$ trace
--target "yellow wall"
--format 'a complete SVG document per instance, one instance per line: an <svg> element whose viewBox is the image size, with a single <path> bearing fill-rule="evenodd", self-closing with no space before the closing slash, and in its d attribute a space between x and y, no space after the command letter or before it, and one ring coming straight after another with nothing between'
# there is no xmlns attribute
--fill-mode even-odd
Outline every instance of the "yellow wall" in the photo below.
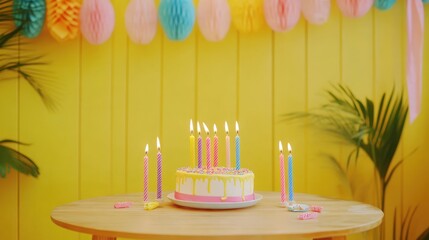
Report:
<svg viewBox="0 0 429 240"><path fill-rule="evenodd" d="M379 98L383 92L404 84L406 43L405 1L399 1L391 10L383 12L373 9L363 18L349 19L342 16L335 3L328 23L321 26L310 25L302 19L292 31L285 33L273 33L267 27L255 34L239 34L232 28L224 41L216 43L207 42L197 29L183 42L170 42L159 27L155 40L146 46L131 43L126 34L123 15L128 1L112 0L116 13L115 32L109 41L100 46L89 45L83 38L64 43L55 42L46 31L31 43L32 51L47 55L49 73L54 77L47 85L59 104L58 111L48 111L25 81L0 81L0 138L10 138L33 144L19 148L37 162L41 170L40 178L35 179L12 172L7 179L0 179L0 239L15 240L44 239L79 239L79 234L56 227L50 220L50 213L55 206L80 199L111 194L142 191L142 164L144 145L150 143L150 158L155 159L156 136L160 137L163 151L165 190L173 190L175 169L188 163L189 119L204 121L211 126L216 123L221 131L226 120L232 130L235 119L239 121L242 144L242 166L255 170L257 191L279 189L278 153L277 146L278 140L291 143L294 147L296 186L297 191L376 203L374 191L370 186L374 172L370 163L363 161L352 175L353 195L349 184L332 165L319 154L325 150L344 160L348 147L329 144L326 138L308 129L280 121L280 115L294 111L303 111L319 106L325 99L323 92L332 83L341 82L348 85L361 97ZM425 150L429 143L429 131L426 124L429 120L429 72L425 67L424 76L422 113L412 126L407 122L405 133L396 161L406 158L388 191L388 209L386 213L390 239L394 206L404 217L408 207L420 205L411 229L411 240L428 227L429 195L424 186L429 183L426 173L429 164ZM429 48L425 47L424 64L429 61ZM155 181L151 181L151 191L155 190ZM150 179L156 179L153 170ZM429 26L429 16L424 19ZM219 130L220 139L225 134ZM150 167L156 169L153 160Z"/></svg>

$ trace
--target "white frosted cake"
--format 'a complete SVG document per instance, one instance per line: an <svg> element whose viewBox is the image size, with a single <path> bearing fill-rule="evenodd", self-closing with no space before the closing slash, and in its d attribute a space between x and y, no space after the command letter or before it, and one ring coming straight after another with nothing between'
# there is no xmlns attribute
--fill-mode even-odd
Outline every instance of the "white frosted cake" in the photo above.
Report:
<svg viewBox="0 0 429 240"><path fill-rule="evenodd" d="M245 169L235 170L234 168L216 167L211 169L201 168L179 168L176 172L176 185L175 198L181 200L199 202L232 202L249 201L255 199L254 188L254 175L252 171Z"/></svg>

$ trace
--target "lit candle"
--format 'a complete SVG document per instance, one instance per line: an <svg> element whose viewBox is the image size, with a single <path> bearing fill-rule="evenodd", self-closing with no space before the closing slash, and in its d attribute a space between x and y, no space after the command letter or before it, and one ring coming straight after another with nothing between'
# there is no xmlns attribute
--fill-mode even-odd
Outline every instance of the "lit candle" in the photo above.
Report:
<svg viewBox="0 0 429 240"><path fill-rule="evenodd" d="M157 147L158 151L157 156L157 199L162 199L162 158L160 144L159 138L157 136Z"/></svg>
<svg viewBox="0 0 429 240"><path fill-rule="evenodd" d="M143 199L144 201L148 201L148 177L149 179L148 172L148 153L149 147L147 143L145 149L144 164L143 162L144 167L144 171L143 176L144 174L143 191Z"/></svg>
<svg viewBox="0 0 429 240"><path fill-rule="evenodd" d="M195 166L195 140L193 128L193 123L191 118L190 123L190 167L194 168Z"/></svg>
<svg viewBox="0 0 429 240"><path fill-rule="evenodd" d="M229 168L231 167L230 158L230 140L228 126L227 122L225 120L225 127L226 135L225 139L226 143L226 167Z"/></svg>
<svg viewBox="0 0 429 240"><path fill-rule="evenodd" d="M294 197L293 182L293 165L292 150L291 146L288 142L288 149L289 153L288 158L288 172L289 190L289 201L292 202L294 201Z"/></svg>
<svg viewBox="0 0 429 240"><path fill-rule="evenodd" d="M209 130L205 124L204 122L203 125L205 131L207 135L206 140L206 161L207 169L210 169L211 167L211 157L210 153L211 149L211 142L209 134Z"/></svg>
<svg viewBox="0 0 429 240"><path fill-rule="evenodd" d="M285 184L285 173L284 160L283 149L281 141L279 141L279 148L280 154L279 158L280 162L280 181L281 199L281 203L283 203L286 201Z"/></svg>
<svg viewBox="0 0 429 240"><path fill-rule="evenodd" d="M198 150L197 148L198 156L198 168L202 168L202 145L201 130L199 122L197 122L197 127L198 135L197 144Z"/></svg>
<svg viewBox="0 0 429 240"><path fill-rule="evenodd" d="M218 142L217 131L216 124L214 124L214 131L213 148L213 167L217 167L218 165Z"/></svg>
<svg viewBox="0 0 429 240"><path fill-rule="evenodd" d="M236 170L240 170L240 145L239 128L237 120L236 122L236 131L237 133L235 141L236 143Z"/></svg>

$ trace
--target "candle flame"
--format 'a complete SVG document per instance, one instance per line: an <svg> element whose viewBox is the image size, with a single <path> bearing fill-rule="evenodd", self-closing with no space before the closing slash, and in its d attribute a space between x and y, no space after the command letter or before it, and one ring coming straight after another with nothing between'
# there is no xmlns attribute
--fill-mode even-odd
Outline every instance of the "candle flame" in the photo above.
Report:
<svg viewBox="0 0 429 240"><path fill-rule="evenodd" d="M283 147L281 141L279 141L279 150L281 154L283 151Z"/></svg>
<svg viewBox="0 0 429 240"><path fill-rule="evenodd" d="M147 154L149 150L149 145L147 144L146 143L145 152Z"/></svg>
<svg viewBox="0 0 429 240"><path fill-rule="evenodd" d="M236 123L236 131L238 135L239 130L239 126L237 120Z"/></svg>
<svg viewBox="0 0 429 240"><path fill-rule="evenodd" d="M205 131L207 134L208 135L209 134L209 130L205 123L203 121L203 126Z"/></svg>
<svg viewBox="0 0 429 240"><path fill-rule="evenodd" d="M226 121L225 122L225 129L227 135L229 132L228 125Z"/></svg>
<svg viewBox="0 0 429 240"><path fill-rule="evenodd" d="M288 150L290 154L292 151L292 149L290 143L288 143Z"/></svg>
<svg viewBox="0 0 429 240"><path fill-rule="evenodd" d="M160 150L160 142L158 136L157 139L157 149Z"/></svg>
<svg viewBox="0 0 429 240"><path fill-rule="evenodd" d="M217 132L217 128L215 123L214 125L214 134L218 133Z"/></svg>
<svg viewBox="0 0 429 240"><path fill-rule="evenodd" d="M193 123L191 118L190 123L190 131L192 135L193 133Z"/></svg>
<svg viewBox="0 0 429 240"><path fill-rule="evenodd" d="M197 120L197 129L199 135L201 132L201 130L199 122Z"/></svg>

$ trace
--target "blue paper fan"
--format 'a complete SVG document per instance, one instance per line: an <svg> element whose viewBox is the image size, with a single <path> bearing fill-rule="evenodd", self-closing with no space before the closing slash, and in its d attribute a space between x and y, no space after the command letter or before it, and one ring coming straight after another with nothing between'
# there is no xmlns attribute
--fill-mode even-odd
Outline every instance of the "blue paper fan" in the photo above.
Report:
<svg viewBox="0 0 429 240"><path fill-rule="evenodd" d="M13 6L14 18L14 22L17 27L22 26L21 33L25 36L29 38L33 38L38 36L42 31L45 19L46 7L45 0L14 0Z"/></svg>
<svg viewBox="0 0 429 240"><path fill-rule="evenodd" d="M194 6L192 0L161 0L159 7L159 16L160 22L168 38L172 40L183 40L189 36L192 31L195 21L195 11Z"/></svg>

